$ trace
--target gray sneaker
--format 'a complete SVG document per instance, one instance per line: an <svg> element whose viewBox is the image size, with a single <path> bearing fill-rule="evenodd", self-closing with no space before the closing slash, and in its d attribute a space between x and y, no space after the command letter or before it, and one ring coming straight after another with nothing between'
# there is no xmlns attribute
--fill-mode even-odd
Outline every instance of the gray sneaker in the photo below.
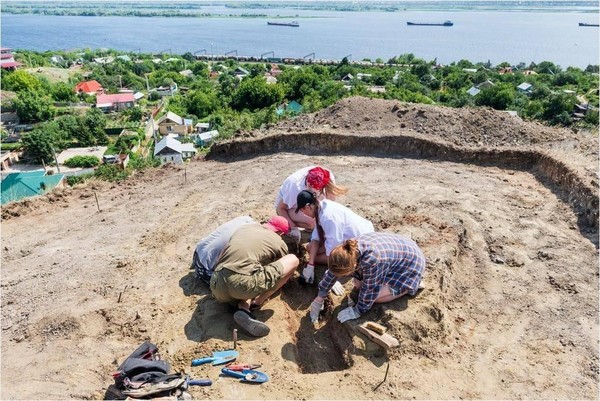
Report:
<svg viewBox="0 0 600 401"><path fill-rule="evenodd" d="M271 329L264 323L258 320L249 312L243 309L239 309L233 314L234 321L247 331L251 335L257 337L262 337L268 335Z"/></svg>

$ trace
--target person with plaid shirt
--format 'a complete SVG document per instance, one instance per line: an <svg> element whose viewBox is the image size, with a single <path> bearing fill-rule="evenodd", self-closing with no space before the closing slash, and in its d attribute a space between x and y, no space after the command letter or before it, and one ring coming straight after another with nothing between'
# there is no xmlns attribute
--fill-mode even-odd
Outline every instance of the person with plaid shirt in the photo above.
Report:
<svg viewBox="0 0 600 401"><path fill-rule="evenodd" d="M410 239L394 233L371 232L346 241L332 250L329 257L328 269L319 284L319 293L311 305L310 316L312 321L316 322L323 307L324 299L335 284L337 278L351 275L354 279L354 286L359 289L358 303L354 306L350 306L338 313L338 320L342 322L357 318L370 310L374 303L382 303L389 302L407 294L415 295L419 288L426 264L426 260L422 252L416 243Z"/></svg>

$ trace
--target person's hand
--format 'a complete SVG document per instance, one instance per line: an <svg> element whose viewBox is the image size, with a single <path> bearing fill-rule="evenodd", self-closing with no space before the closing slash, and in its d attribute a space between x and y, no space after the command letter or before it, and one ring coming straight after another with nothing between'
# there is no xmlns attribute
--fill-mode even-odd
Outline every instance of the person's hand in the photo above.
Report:
<svg viewBox="0 0 600 401"><path fill-rule="evenodd" d="M299 243L301 239L301 233L298 227L292 227L289 233L289 236L294 239L296 243Z"/></svg>
<svg viewBox="0 0 600 401"><path fill-rule="evenodd" d="M316 297L313 301L310 306L310 314L311 322L315 324L318 320L319 315L322 310L323 310L324 306L324 299L320 297Z"/></svg>
<svg viewBox="0 0 600 401"><path fill-rule="evenodd" d="M345 294L345 290L343 286L337 279L331 290L335 295L340 296Z"/></svg>
<svg viewBox="0 0 600 401"><path fill-rule="evenodd" d="M310 264L307 264L302 273L302 276L307 284L312 284L314 281L314 265Z"/></svg>
<svg viewBox="0 0 600 401"><path fill-rule="evenodd" d="M360 317L360 313L353 307L348 307L339 312L337 317L340 322L343 323L349 320L351 320L356 319Z"/></svg>

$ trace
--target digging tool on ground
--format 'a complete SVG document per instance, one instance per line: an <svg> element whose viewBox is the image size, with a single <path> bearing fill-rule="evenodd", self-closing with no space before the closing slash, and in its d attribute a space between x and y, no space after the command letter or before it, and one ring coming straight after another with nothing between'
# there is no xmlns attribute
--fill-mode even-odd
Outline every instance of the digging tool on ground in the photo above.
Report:
<svg viewBox="0 0 600 401"><path fill-rule="evenodd" d="M239 356L239 352L234 350L228 350L226 351L213 352L212 356L196 359L192 360L191 366L198 366L207 363L212 363L212 365L218 365L232 362Z"/></svg>

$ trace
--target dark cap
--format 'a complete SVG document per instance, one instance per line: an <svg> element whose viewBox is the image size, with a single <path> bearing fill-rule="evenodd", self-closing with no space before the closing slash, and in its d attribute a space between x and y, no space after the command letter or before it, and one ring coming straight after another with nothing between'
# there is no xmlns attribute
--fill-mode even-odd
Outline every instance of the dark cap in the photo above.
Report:
<svg viewBox="0 0 600 401"><path fill-rule="evenodd" d="M317 199L315 194L313 192L306 190L302 190L297 196L297 206L295 211L296 215L300 210L302 208L310 204L316 203Z"/></svg>

